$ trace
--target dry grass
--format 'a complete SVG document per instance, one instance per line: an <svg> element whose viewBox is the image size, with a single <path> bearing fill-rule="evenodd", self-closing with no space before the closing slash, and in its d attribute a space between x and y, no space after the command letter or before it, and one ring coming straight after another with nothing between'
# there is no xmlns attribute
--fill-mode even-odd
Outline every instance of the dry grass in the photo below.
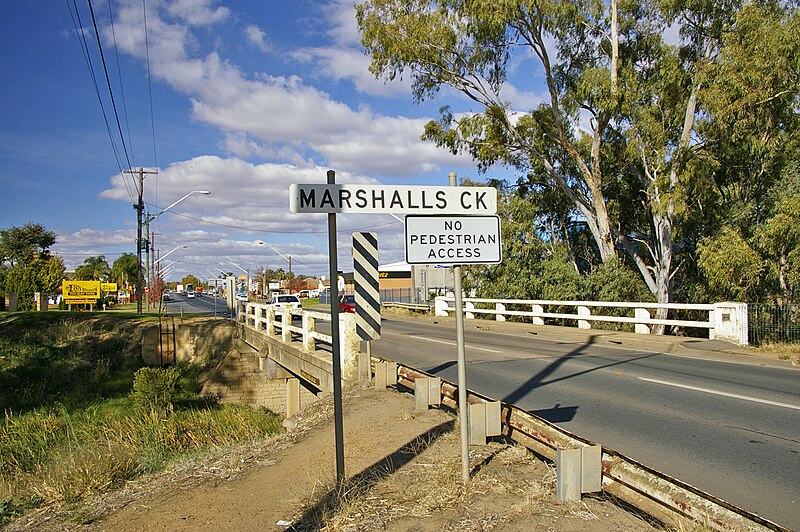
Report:
<svg viewBox="0 0 800 532"><path fill-rule="evenodd" d="M774 343L770 344L763 344L757 347L751 347L747 349L757 355L767 356L771 358L776 358L780 360L785 360L789 361L796 366L800 365L800 344L794 343Z"/></svg>
<svg viewBox="0 0 800 532"><path fill-rule="evenodd" d="M320 485L311 498L298 496L299 509L291 529L298 532L316 530L347 532L378 530L400 530L489 531L497 528L526 530L541 529L541 523L553 523L544 529L558 529L559 518L579 521L575 529L596 530L604 527L596 513L586 503L566 504L554 500L556 473L551 466L537 459L528 449L516 444L494 443L470 449L471 481L465 486L461 480L461 468L459 431L457 427L434 442L419 440L409 445L409 452L417 457L396 471L374 471L340 488ZM620 530L651 530L650 524L628 515L633 525Z"/></svg>

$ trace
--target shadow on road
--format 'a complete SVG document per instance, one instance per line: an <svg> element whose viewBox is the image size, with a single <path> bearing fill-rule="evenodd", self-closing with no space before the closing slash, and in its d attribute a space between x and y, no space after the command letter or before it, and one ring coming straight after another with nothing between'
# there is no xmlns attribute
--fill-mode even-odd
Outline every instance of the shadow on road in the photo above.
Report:
<svg viewBox="0 0 800 532"><path fill-rule="evenodd" d="M547 366L536 374L531 377L522 385L504 398L502 400L507 403L514 404L532 390L551 384L604 369L660 355L658 353L654 353L637 356L632 358L601 365L549 380L544 380L549 376L553 374L563 365L571 359L575 359L582 355L586 355L589 348L595 344L595 336L591 336L586 342L570 352L555 359Z"/></svg>

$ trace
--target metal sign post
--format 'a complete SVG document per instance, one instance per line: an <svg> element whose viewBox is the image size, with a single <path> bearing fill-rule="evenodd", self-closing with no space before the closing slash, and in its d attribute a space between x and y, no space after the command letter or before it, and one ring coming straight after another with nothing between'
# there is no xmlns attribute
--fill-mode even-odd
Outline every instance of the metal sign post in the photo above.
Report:
<svg viewBox="0 0 800 532"><path fill-rule="evenodd" d="M457 357L458 391L458 403L460 427L462 470L462 480L465 484L469 482L469 443L468 420L467 390L466 373L463 306L462 297L462 289L461 266L456 264L453 268L454 274L454 292L455 302ZM449 185L457 188L457 175L454 171L449 176Z"/></svg>
<svg viewBox="0 0 800 532"><path fill-rule="evenodd" d="M343 486L345 478L343 423L342 377L340 351L339 312L338 304L339 298L339 291L338 282L334 282L338 277L337 242L336 214L333 212L328 214L329 265L330 269L331 322L334 402L335 434L335 443L337 482L337 486ZM329 170L327 174L327 183L332 186L335 182L335 171Z"/></svg>

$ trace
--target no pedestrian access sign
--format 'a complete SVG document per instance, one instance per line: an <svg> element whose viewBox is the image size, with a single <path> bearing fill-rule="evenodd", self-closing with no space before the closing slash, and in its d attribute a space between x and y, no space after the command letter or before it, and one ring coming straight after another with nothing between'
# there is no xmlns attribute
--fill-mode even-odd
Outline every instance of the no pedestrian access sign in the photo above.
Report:
<svg viewBox="0 0 800 532"><path fill-rule="evenodd" d="M410 215L405 218L405 238L406 260L409 264L496 264L502 262L500 221L498 216L432 216Z"/></svg>

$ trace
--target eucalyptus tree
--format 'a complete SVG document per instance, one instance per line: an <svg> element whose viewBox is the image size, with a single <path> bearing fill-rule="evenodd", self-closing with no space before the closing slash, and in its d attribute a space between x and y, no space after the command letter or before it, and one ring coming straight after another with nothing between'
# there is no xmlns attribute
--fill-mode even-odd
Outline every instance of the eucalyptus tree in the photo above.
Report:
<svg viewBox="0 0 800 532"><path fill-rule="evenodd" d="M479 111L457 114L446 106L438 119L427 124L423 137L455 152L469 152L483 170L498 162L519 170L522 184L559 190L572 204L578 217L586 222L601 261L615 260L624 252L635 265L649 290L659 302L670 302L676 266L673 256L677 227L699 198L701 170L698 153L709 146L699 140L699 120L710 112L703 106L705 95L727 80L716 70L722 49L734 34L757 31L756 18L739 25L743 1L655 0L638 2L593 0L369 0L356 6L362 41L371 57L370 71L377 77L390 80L408 73L416 102L433 98L444 86L454 89L479 106ZM544 102L534 109L515 109L503 96L512 64L517 70L527 68L528 79L542 78L547 94ZM752 9L786 9L782 3L759 3ZM670 43L664 36L677 33L681 37ZM747 113L759 113L756 100ZM708 193L717 199L713 184Z"/></svg>

